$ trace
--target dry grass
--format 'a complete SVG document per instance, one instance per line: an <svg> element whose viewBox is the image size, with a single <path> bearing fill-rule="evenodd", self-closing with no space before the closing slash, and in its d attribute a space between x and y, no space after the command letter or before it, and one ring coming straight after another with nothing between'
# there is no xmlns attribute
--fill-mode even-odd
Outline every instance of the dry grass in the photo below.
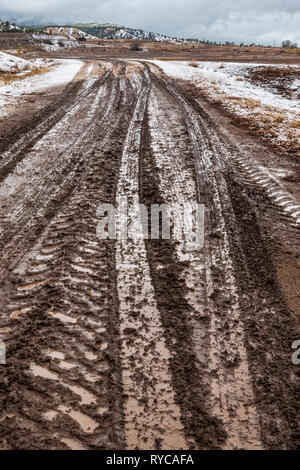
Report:
<svg viewBox="0 0 300 470"><path fill-rule="evenodd" d="M284 123L285 117L281 115L280 117L280 115L276 116L274 114L273 119L274 124L281 124L283 121Z"/></svg>
<svg viewBox="0 0 300 470"><path fill-rule="evenodd" d="M217 105L222 109L232 118L233 122L246 128L253 134L260 137L264 141L272 146L278 151L290 153L294 155L299 154L300 148L299 142L300 138L299 132L300 128L300 120L295 120L290 122L284 112L282 113L270 106L263 106L259 100L248 98L242 98L235 96L227 96L223 93L213 97L208 94L208 89L202 87L201 92L207 95L208 99ZM248 110L248 115L241 115L239 111L243 109Z"/></svg>
<svg viewBox="0 0 300 470"><path fill-rule="evenodd" d="M171 59L175 57L180 60L184 60L193 62L203 60L227 61L242 60L248 62L252 62L257 59L264 61L288 63L299 63L299 49L291 49L282 53L282 48L271 48L256 46L250 46L244 47L229 45L218 46L201 43L184 43L176 44L165 41L162 42L141 40L140 43L141 48L161 58L166 54L169 56L166 60ZM97 40L87 40L86 44L90 44L97 47L101 52L108 51L129 51L132 41L123 39L113 40L95 39Z"/></svg>
<svg viewBox="0 0 300 470"><path fill-rule="evenodd" d="M235 96L234 96L229 95L231 96L227 96L226 99L232 101L239 101L243 98Z"/></svg>
<svg viewBox="0 0 300 470"><path fill-rule="evenodd" d="M300 129L300 121L295 121L291 123L291 127L295 129Z"/></svg>
<svg viewBox="0 0 300 470"><path fill-rule="evenodd" d="M0 71L0 82L5 85L9 84L15 81L20 81L25 79L26 78L38 75L42 75L48 72L50 68L42 67L40 68L35 68L27 71L25 70L27 73L20 75L21 72L25 72L18 69L17 69L13 71Z"/></svg>
<svg viewBox="0 0 300 470"><path fill-rule="evenodd" d="M244 104L246 108L254 109L255 108L261 105L261 104L260 100L255 99L251 98L244 98Z"/></svg>
<svg viewBox="0 0 300 470"><path fill-rule="evenodd" d="M253 110L261 105L261 102L258 100L252 98L248 98L233 96L224 96L225 100L236 102L238 102L238 104L241 108Z"/></svg>

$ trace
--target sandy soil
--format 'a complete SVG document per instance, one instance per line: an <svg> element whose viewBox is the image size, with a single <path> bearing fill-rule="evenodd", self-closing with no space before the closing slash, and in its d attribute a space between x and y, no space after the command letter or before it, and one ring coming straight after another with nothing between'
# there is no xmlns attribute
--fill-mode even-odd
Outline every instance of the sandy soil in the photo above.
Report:
<svg viewBox="0 0 300 470"><path fill-rule="evenodd" d="M300 226L297 213L284 210L287 206L300 206L299 169L294 160L277 155L241 130L202 97L165 76L155 65L123 60L86 61L74 80L65 88L55 88L21 100L10 120L0 119L1 145L0 174L0 306L0 337L7 347L7 365L0 365L0 449L299 449L299 390L300 368L292 363L292 342L300 338L299 279ZM110 203L117 207L123 195L144 204L197 202L205 205L205 247L188 251L188 239L174 240L99 240L96 230L99 219L97 209L100 203Z"/></svg>

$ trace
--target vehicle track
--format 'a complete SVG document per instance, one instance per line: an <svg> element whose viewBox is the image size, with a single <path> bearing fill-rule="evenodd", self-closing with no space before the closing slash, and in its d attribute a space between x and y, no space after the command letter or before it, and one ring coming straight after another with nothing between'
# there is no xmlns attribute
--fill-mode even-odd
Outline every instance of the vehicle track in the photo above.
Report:
<svg viewBox="0 0 300 470"><path fill-rule="evenodd" d="M237 165L232 165L238 158L238 150L231 147L230 151L219 135L213 123L197 104L171 82L163 78L163 82L172 95L177 97L185 108L187 125L194 141L196 156L196 163L202 161L202 165L197 167L198 181L207 186L203 191L202 197L209 209L206 239L211 245L211 260L209 264L213 277L209 282L215 282L216 286L210 294L217 304L215 310L219 317L223 302L228 310L228 294L234 295L240 304L240 324L233 300L232 324L227 313L218 329L218 338L223 356L228 357L230 363L238 345L239 352L238 359L239 377L244 383L249 371L243 365L247 353L254 391L259 411L262 443L267 447L292 447L295 434L295 422L299 413L297 398L297 376L290 359L290 346L298 334L296 325L283 300L275 274L270 252L263 231L262 221L270 199L269 191L265 190L265 179L252 178L252 185L256 185L256 192L263 192L265 203L259 207L257 194L247 188L244 174L237 169ZM238 408L239 400L243 399L250 415L252 402L251 393L247 393L240 383L243 394L237 401L237 414L241 421L235 427L242 434L244 421L246 439L253 439L254 433L250 431L247 438L247 427L252 423L248 416L245 424L245 412ZM298 231L293 218L285 220L285 234L293 235L294 244L298 244ZM222 391L226 390L219 377L219 400L222 400ZM234 432L229 432L234 445L241 446L234 437ZM232 397L227 401L231 414L234 401ZM230 331L229 338L222 337L223 328ZM275 217L282 220L280 204ZM272 345L272 353L266 351L266 342ZM233 386L237 386L239 381L234 377ZM217 348L216 343L212 351L215 356ZM255 446L260 441L256 432L256 441ZM223 247L219 240L224 237ZM257 324L261 326L258 334ZM243 329L246 337L243 341ZM271 433L275 428L278 433ZM221 408L224 412L225 402ZM226 254L229 260L223 259ZM221 372L219 365L216 369ZM209 338L213 338L212 331ZM254 419L253 426L257 426Z"/></svg>
<svg viewBox="0 0 300 470"><path fill-rule="evenodd" d="M39 113L34 115L31 119L25 121L15 128L7 132L1 139L0 149L1 153L0 168L0 179L2 181L21 159L27 149L31 147L52 127L81 99L94 90L93 84L95 83L95 80L88 76L94 64L85 64L81 69L73 80L66 87L52 103L44 107Z"/></svg>
<svg viewBox="0 0 300 470"><path fill-rule="evenodd" d="M228 245L217 183L209 172L211 166L207 157L208 151L201 133L197 126L197 121L189 122L192 118L197 119L190 108L187 115L187 128L190 133L190 157L197 162L196 170L198 175L198 180L209 187L214 206L207 208L207 225L211 212L216 213L218 225L213 228L220 234L218 246L209 243L207 236L205 249L188 249L188 240L184 239L177 243L176 250L179 260L187 265L181 274L189 291L184 295L191 309L190 318L199 363L209 363L210 367L200 371L208 375L211 386L211 396L210 401L216 417L222 417L229 439L226 445L230 448L260 448L256 410L252 407L253 397L243 336L243 329L240 323L240 313L233 270L228 254ZM193 182L193 175L191 171L189 176L184 174L184 167L188 167L188 158L185 166L180 147L172 148L176 140L171 134L168 140L162 132L164 118L163 113L159 108L159 103L163 102L162 90L154 89L156 96L152 99L157 108L152 110L152 140L154 157L158 163L161 175L165 174L173 179L172 186L168 185L166 179L161 178L161 190L169 204L190 200L191 204L197 202L197 190ZM227 303L227 313L220 319L220 303L226 299ZM213 269L217 268L223 274L218 279L214 279ZM174 117L183 112L177 104L178 109L171 107ZM223 300L219 298L214 302L215 291L222 291ZM169 163L166 159L166 154L172 158ZM165 148L164 142L170 145L171 149ZM199 276L206 283L199 284ZM170 133L169 127L164 130ZM201 152L198 145L202 145ZM199 334L202 340L200 345ZM209 317L209 323L205 320ZM159 144L161 148L157 151Z"/></svg>
<svg viewBox="0 0 300 470"><path fill-rule="evenodd" d="M52 104L39 124L6 149L1 160L0 204L1 296L0 337L7 346L7 361L0 379L0 449L242 449L299 448L299 373L291 361L291 344L298 334L296 323L288 309L273 266L273 253L265 232L272 214L275 236L284 234L298 244L297 207L282 213L282 207L297 205L297 200L281 207L276 196L278 182L266 175L262 179L254 161L245 161L237 149L227 143L207 114L183 89L163 75L157 67L133 61L108 61L85 66L80 84L70 84L64 105ZM133 211L135 222L129 237L100 240L97 234L99 204L112 204L119 210L125 196L130 204L141 202L149 209L152 204L205 204L205 247L191 247L188 232L179 238L174 225L171 240L144 240L141 236L140 212L137 208ZM117 236L122 228L117 223Z"/></svg>
<svg viewBox="0 0 300 470"><path fill-rule="evenodd" d="M8 351L15 359L10 373L23 384L19 389L20 404L11 436L6 432L17 448L26 448L27 444L22 442L22 430L30 422L32 429L30 446L48 448L63 448L64 444L72 448L111 447L122 447L120 388L118 384L118 338L114 335L118 318L111 269L114 264L114 248L110 242L103 242L100 253L96 233L96 208L100 202L113 201L115 179L118 173L119 154L130 117L130 111L135 99L128 79L112 78L108 99L97 120L92 113L93 123L89 125L89 133L82 135L85 163L79 178L71 174L72 191L61 210L56 214L38 242L15 269L14 274L18 287L12 289L6 302L6 320ZM25 381L21 370L26 367L19 356L20 329L31 327L36 343L30 345L31 339L25 337L27 354L26 365L33 374L25 374ZM36 409L44 410L36 419ZM120 84L123 79L125 85L122 93ZM35 358L37 344L41 350ZM7 388L8 397L14 392ZM64 433L56 433L63 427ZM5 401L11 402L6 396Z"/></svg>
<svg viewBox="0 0 300 470"><path fill-rule="evenodd" d="M108 100L106 104L108 109L104 111L99 103L105 82L109 74L109 72L99 79L91 77L88 81L83 96L80 92L77 103L64 110L63 115L59 110L60 118L47 133L43 134L35 145L31 145L27 151L23 147L22 160L7 176L1 186L2 205L1 218L2 224L0 232L0 247L3 247L2 256L2 269L6 269L11 263L14 256L17 261L29 244L40 231L45 223L45 219L51 217L54 205L63 200L73 186L75 174L79 172L89 155L86 151L86 140L93 142L93 133L96 127L102 125L102 121L92 122L95 116L100 118L101 114L108 115L112 104ZM41 151L47 157L46 161L40 158ZM87 152L93 151L91 145ZM74 120L79 123L74 127ZM2 157L5 161L7 153ZM108 88L105 93L111 93ZM49 124L47 120L47 128Z"/></svg>

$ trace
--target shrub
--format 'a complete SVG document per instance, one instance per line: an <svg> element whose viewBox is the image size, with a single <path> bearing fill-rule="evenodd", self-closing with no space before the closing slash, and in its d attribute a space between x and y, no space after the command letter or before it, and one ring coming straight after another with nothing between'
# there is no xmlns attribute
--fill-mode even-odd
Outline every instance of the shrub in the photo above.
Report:
<svg viewBox="0 0 300 470"><path fill-rule="evenodd" d="M292 43L290 40L286 40L282 42L282 48L297 48L297 44L296 43Z"/></svg>
<svg viewBox="0 0 300 470"><path fill-rule="evenodd" d="M130 50L133 51L140 51L142 50L140 46L140 43L137 41L133 42L132 42L130 46Z"/></svg>

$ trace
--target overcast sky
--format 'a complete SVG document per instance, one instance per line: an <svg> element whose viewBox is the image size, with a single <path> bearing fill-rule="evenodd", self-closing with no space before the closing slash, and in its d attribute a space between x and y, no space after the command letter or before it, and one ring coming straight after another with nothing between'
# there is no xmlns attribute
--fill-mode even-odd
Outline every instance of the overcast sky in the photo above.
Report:
<svg viewBox="0 0 300 470"><path fill-rule="evenodd" d="M175 36L184 37L193 37L218 41L253 42L271 44L275 41L278 45L282 40L287 39L300 43L300 0L295 0L0 0L0 17L7 19L13 18L22 21L39 20L48 23L95 22L104 23L109 22Z"/></svg>

